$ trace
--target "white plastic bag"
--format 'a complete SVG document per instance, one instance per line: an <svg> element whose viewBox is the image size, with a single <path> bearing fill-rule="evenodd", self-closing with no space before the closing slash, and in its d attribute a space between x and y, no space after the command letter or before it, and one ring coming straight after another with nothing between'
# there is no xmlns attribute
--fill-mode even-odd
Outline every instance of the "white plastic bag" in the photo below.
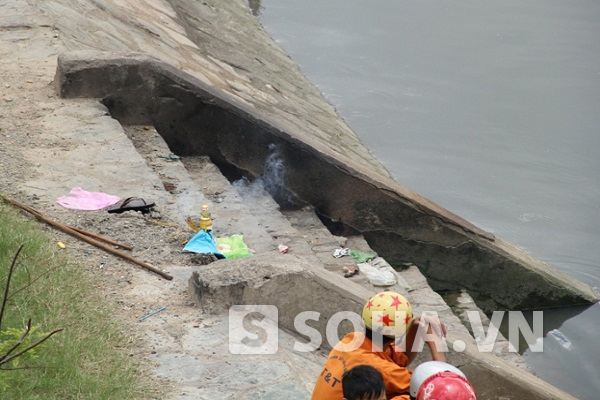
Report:
<svg viewBox="0 0 600 400"><path fill-rule="evenodd" d="M377 257L367 262L371 265L378 268L378 269L386 271L390 271L394 276L398 285L404 289L409 290L410 286L406 280L382 257Z"/></svg>
<svg viewBox="0 0 600 400"><path fill-rule="evenodd" d="M380 269L371 265L368 263L359 263L358 266L360 273L365 275L371 284L375 286L392 286L396 284L396 276L391 267L388 268L386 267ZM392 269L391 271L388 269Z"/></svg>

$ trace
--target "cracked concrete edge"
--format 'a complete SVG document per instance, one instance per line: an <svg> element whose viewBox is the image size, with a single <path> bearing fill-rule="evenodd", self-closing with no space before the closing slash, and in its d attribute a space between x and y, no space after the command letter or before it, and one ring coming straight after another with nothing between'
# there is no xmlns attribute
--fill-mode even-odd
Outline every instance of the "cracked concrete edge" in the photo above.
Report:
<svg viewBox="0 0 600 400"><path fill-rule="evenodd" d="M285 128L279 125L285 121L276 121L260 113L227 93L214 88L194 77L162 61L140 53L117 53L90 51L73 51L60 54L54 82L61 97L68 98L83 98L88 97L105 98L116 92L127 90L145 90L148 98L161 85L165 85L164 81L177 84L183 87L190 88L208 103L225 108L245 120L258 125L296 146L315 153L327 163L338 169L344 174L350 175L371 185L373 190L379 190L391 197L438 219L443 223L453 226L456 230L494 241L494 235L479 228L466 220L408 189L389 178L382 177L373 170L366 170L364 166L345 156L332 151L292 127ZM116 70L135 67L135 71L120 72ZM151 118L147 118L135 123L152 123ZM133 73L137 72L140 76L133 80Z"/></svg>
<svg viewBox="0 0 600 400"><path fill-rule="evenodd" d="M459 216L445 209L390 179L382 179L372 171L342 155L328 151L294 129L289 130L279 125L282 121L275 121L264 115L259 114L251 107L223 91L213 88L197 78L162 61L140 53L116 53L92 51L72 51L59 54L56 76L54 81L60 96L66 98L85 98L89 97L104 98L116 91L130 88L131 73L121 78L113 74L116 68L136 66L146 79L148 95L156 89L155 85L160 81L159 76L182 86L196 89L208 102L228 109L244 119L262 126L296 145L319 153L322 157L344 173L349 174L363 180L368 180L375 190L385 191L390 195L408 203L428 214L435 214L441 221L455 225L458 229L466 231L493 241L494 235L481 229ZM105 74L103 78L97 78ZM91 79L92 74L95 79Z"/></svg>
<svg viewBox="0 0 600 400"><path fill-rule="evenodd" d="M163 111L155 102L155 96L177 102L186 101L176 96L192 96L192 109L198 103L217 107L245 124L263 132L269 137L276 137L298 151L311 156L318 164L329 168L323 184L334 178L343 180L342 184L361 193L352 204L343 204L334 196L311 200L331 202L321 207L334 216L353 214L346 222L382 245L373 247L394 263L399 262L393 256L398 241L413 244L407 253L424 254L418 243L428 244L429 236L438 241L429 247L444 252L453 245L468 244L469 248L455 272L458 278L466 281L466 288L473 274L462 271L471 262L485 265L489 268L522 273L534 278L535 284L530 284L527 289L532 291L531 295L519 293L515 298L511 298L511 286L506 286L490 292L496 302L509 309L594 303L599 300L589 286L530 256L518 248L488 234L459 217L386 178L312 140L310 136L285 123L281 125L225 93L166 63L142 54L119 54L90 51L67 52L59 56L55 84L62 97L93 97L102 98L116 118L135 123L158 123L156 114ZM218 153L233 165L250 172L257 168L262 168L262 160L254 160L251 165L239 165L249 157L245 154L241 161L226 159L233 149L224 149L215 144ZM397 207L417 216L418 222L402 227L392 217ZM386 211L374 206L374 216L366 218L352 208L368 200L371 204L388 205ZM442 281L448 274L437 266L424 270L433 280ZM408 261L427 267L429 261L416 258ZM404 229L411 238L403 240L397 229ZM481 256L490 258L482 263ZM497 296L498 291L507 292ZM482 285L478 281L473 287ZM389 235L381 234L389 230Z"/></svg>
<svg viewBox="0 0 600 400"><path fill-rule="evenodd" d="M275 305L279 311L279 327L306 338L307 331L294 325L294 316L303 311L319 311L319 320L307 324L319 332L322 338L327 337L327 324L334 314L340 311L360 311L372 293L361 286L292 255L264 257L256 256L250 259L220 261L199 272L194 272L189 281L188 293L206 314L224 315L232 305ZM530 373L511 364L492 353L480 352L474 340L458 320L451 322L452 329L448 333L447 341L450 351L446 354L448 362L461 368L473 384L481 398L508 399L512 398L535 399L572 399L574 398ZM338 331L339 336L354 330L351 324L340 324ZM464 352L454 351L455 342L464 344ZM427 352L423 352L415 362L425 361ZM323 348L330 348L325 341Z"/></svg>

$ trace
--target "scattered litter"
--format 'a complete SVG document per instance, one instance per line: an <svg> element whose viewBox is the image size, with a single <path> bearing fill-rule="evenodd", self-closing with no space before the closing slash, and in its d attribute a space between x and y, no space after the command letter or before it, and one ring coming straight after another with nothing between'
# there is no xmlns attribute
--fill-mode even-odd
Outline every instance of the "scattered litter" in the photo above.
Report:
<svg viewBox="0 0 600 400"><path fill-rule="evenodd" d="M548 336L550 336L554 338L562 347L566 349L570 349L572 343L571 342L564 334L557 329L552 329L548 334Z"/></svg>
<svg viewBox="0 0 600 400"><path fill-rule="evenodd" d="M178 225L174 223L170 223L162 221L159 221L155 219L149 218L147 218L146 221L154 224L160 226L178 227Z"/></svg>
<svg viewBox="0 0 600 400"><path fill-rule="evenodd" d="M228 259L235 259L244 258L252 256L252 254L247 246L243 240L243 235L235 234L228 237L218 238L216 239L219 251Z"/></svg>
<svg viewBox="0 0 600 400"><path fill-rule="evenodd" d="M338 248L334 250L333 255L334 258L339 258L341 257L350 255L350 253L351 253L349 248Z"/></svg>
<svg viewBox="0 0 600 400"><path fill-rule="evenodd" d="M377 257L369 261L369 264L380 269L381 270L385 270L389 271L393 273L396 279L396 283L400 285L403 288L407 290L412 289L406 280L399 274L397 272L383 257Z"/></svg>
<svg viewBox="0 0 600 400"><path fill-rule="evenodd" d="M221 259L226 258L226 255L220 251L212 235L202 230L200 230L189 240L183 249L183 252L187 252L203 254L214 254L217 258Z"/></svg>
<svg viewBox="0 0 600 400"><path fill-rule="evenodd" d="M359 263L358 266L360 273L365 275L371 284L375 286L391 286L396 284L396 274L390 266L391 271L385 267L380 269L368 263Z"/></svg>
<svg viewBox="0 0 600 400"><path fill-rule="evenodd" d="M167 160L168 161L176 161L180 160L180 157L172 153L171 153L167 156L157 156L159 157Z"/></svg>
<svg viewBox="0 0 600 400"><path fill-rule="evenodd" d="M186 217L186 222L190 227L190 228L196 232L202 230L208 232L212 232L212 221L213 219L211 214L208 210L208 205L202 205L201 210L199 217L192 217L190 216Z"/></svg>
<svg viewBox="0 0 600 400"><path fill-rule="evenodd" d="M165 190L166 190L172 194L176 189L177 188L176 184L167 181L163 181L162 183Z"/></svg>
<svg viewBox="0 0 600 400"><path fill-rule="evenodd" d="M284 244L279 244L278 247L279 252L282 254L288 253L290 247Z"/></svg>
<svg viewBox="0 0 600 400"><path fill-rule="evenodd" d="M201 210L201 212L199 218L199 228L207 232L211 232L212 230L212 216L208 209L208 205L202 205Z"/></svg>
<svg viewBox="0 0 600 400"><path fill-rule="evenodd" d="M117 203L120 199L119 197L100 192L91 192L84 190L79 187L74 187L68 196L64 196L57 199L57 203L66 208L71 209L93 211L102 209Z"/></svg>
<svg viewBox="0 0 600 400"><path fill-rule="evenodd" d="M87 232L84 234L68 226L49 219L39 212L27 206L0 194L0 198L1 198L17 207L34 215L38 219L68 234L104 250L117 256L123 258L159 275L168 280L172 280L174 278L166 273L148 264L120 251L108 246L101 242L92 238L93 234Z"/></svg>
<svg viewBox="0 0 600 400"><path fill-rule="evenodd" d="M223 243L218 246L218 248L219 250L226 253L230 253L231 251L231 247L230 245L226 243Z"/></svg>
<svg viewBox="0 0 600 400"><path fill-rule="evenodd" d="M115 204L108 208L108 213L122 213L128 211L139 211L143 213L148 213L151 208L155 206L155 202L148 202L142 198L134 197L130 197L123 200L120 204Z"/></svg>
<svg viewBox="0 0 600 400"><path fill-rule="evenodd" d="M351 257L358 263L364 263L376 257L376 254L363 252L355 250L352 250L350 253Z"/></svg>
<svg viewBox="0 0 600 400"><path fill-rule="evenodd" d="M224 201L225 196L223 193L219 192L214 192L211 196L213 201L216 203L220 203Z"/></svg>
<svg viewBox="0 0 600 400"><path fill-rule="evenodd" d="M62 249L65 249L66 247L66 245L62 242L58 241L60 242L57 242L57 246Z"/></svg>
<svg viewBox="0 0 600 400"><path fill-rule="evenodd" d="M151 312L143 316L139 319L139 322L141 322L152 316L157 314L167 309L167 308L168 307L164 306Z"/></svg>
<svg viewBox="0 0 600 400"><path fill-rule="evenodd" d="M194 232L198 232L200 229L198 218L192 217L186 217L186 220L185 220L188 225Z"/></svg>
<svg viewBox="0 0 600 400"><path fill-rule="evenodd" d="M359 273L359 271L357 267L355 266L344 266L343 269L344 273L344 277L348 278L355 275Z"/></svg>

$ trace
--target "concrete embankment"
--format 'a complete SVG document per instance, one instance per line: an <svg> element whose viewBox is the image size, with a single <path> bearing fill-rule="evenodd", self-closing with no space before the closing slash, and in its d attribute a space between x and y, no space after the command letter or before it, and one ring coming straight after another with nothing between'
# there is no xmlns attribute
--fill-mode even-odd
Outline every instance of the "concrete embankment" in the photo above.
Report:
<svg viewBox="0 0 600 400"><path fill-rule="evenodd" d="M178 201L162 189L161 178L175 173L149 170L118 125L105 110L124 124L139 123L153 125L174 152L192 158L205 154L227 174L255 177L265 173L265 160L276 150L286 166L286 180L281 192L297 203L312 205L326 221L364 234L371 247L393 263L412 262L419 266L439 288L465 286L482 299L489 298L507 308L528 308L593 302L596 298L588 288L395 183L319 93L300 73L297 66L269 39L242 1L223 2L208 0L203 2L169 1L88 1L50 0L32 5L14 0L20 21L9 21L11 27L23 27L25 39L10 44L15 53L26 39L29 51L19 60L21 73L32 67L45 73L56 60L56 52L70 51L60 57L55 82L62 97L100 97L106 107L89 100L50 100L36 114L57 108L60 118L45 118L39 127L41 137L58 147L27 150L35 177L28 187L44 187L52 200L82 180L102 186L103 190L135 191L139 195L152 196L175 221ZM245 266L226 262L211 265L204 276L192 279L192 292L207 312L222 312L224 304L269 301L291 315L301 309L301 304L327 314L339 309L355 309L377 288L347 282L338 268L328 272L318 260L332 248L310 255L316 246L302 238L302 232L294 232L293 249L305 258L278 261L275 241L286 235L249 229L262 223L248 207L227 212L215 202L215 210L227 216L229 229L255 235L257 256ZM412 287L405 290L419 311L427 309L444 310L443 319L454 325L450 339L467 342L466 361L453 354L452 361L466 369L484 398L501 398L512 391L522 398L569 398L566 394L498 359L472 351L474 341L416 268L402 272ZM210 368L198 364L220 361L218 372L231 377L230 360L221 360L209 346L199 348L196 343L210 336L211 332L181 334L171 326L165 328L169 350L185 343L177 356L161 357L171 360L170 372L180 373L196 394L212 383L204 381L196 385L193 377ZM161 301L168 301L180 287L174 286L167 293L149 283L134 286L134 294L162 292ZM179 285L191 275L191 268L173 267ZM195 192L206 186L206 170L202 170ZM191 168L178 171L181 186ZM97 147L93 154L80 149L91 143ZM258 380L264 388L271 384L267 375ZM345 243L342 239L329 239L328 246ZM326 306L319 299L340 297ZM220 342L219 357L227 353L226 345ZM174 360L180 358L190 362L183 368ZM280 321L293 332L290 318ZM259 366L243 370L250 377ZM61 43L48 48L47 40ZM119 151L106 158L111 147ZM16 157L4 157L8 164ZM256 276L247 273L255 267ZM227 329L221 323L219 334ZM213 387L210 393L222 393Z"/></svg>
<svg viewBox="0 0 600 400"><path fill-rule="evenodd" d="M527 309L591 303L598 300L590 288L396 183L324 99L316 88L306 80L291 59L270 39L242 1L220 2L214 0L201 2L171 1L81 3L73 4L65 0L48 0L35 6L53 22L65 44L65 49L123 53L139 52L158 61L93 55L64 58L57 77L62 96L101 96L115 118L125 123L152 123L176 153L209 155L221 168L255 177L262 175L270 144L278 144L287 167L287 189L300 202L314 205L321 216L363 233L371 245L392 264L415 263L424 271L436 289L467 288L486 309Z"/></svg>
<svg viewBox="0 0 600 400"><path fill-rule="evenodd" d="M153 124L174 151L183 155L207 155L224 170L255 177L264 174L265 162L275 146L286 167L285 190L298 205L310 204L329 220L341 223L364 235L373 248L393 264L414 263L420 267L437 289L467 288L489 311L499 307L507 309L534 309L579 304L589 304L597 300L591 288L462 219L357 162L355 158L337 153L331 144L327 145L302 130L299 126L273 119L272 115L260 112L235 98L165 63L142 56L121 56L108 53L71 53L60 56L56 79L62 97L100 97L114 117L125 123Z"/></svg>

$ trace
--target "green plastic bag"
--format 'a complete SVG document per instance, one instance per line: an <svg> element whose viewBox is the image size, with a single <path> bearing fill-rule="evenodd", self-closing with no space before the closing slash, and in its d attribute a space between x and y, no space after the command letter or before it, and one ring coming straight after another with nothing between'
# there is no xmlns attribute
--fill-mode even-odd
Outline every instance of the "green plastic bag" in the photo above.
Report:
<svg viewBox="0 0 600 400"><path fill-rule="evenodd" d="M236 259L250 257L252 254L247 246L243 240L243 235L236 234L228 237L216 238L217 246L220 252L228 259Z"/></svg>
<svg viewBox="0 0 600 400"><path fill-rule="evenodd" d="M376 254L362 252L357 250L351 250L351 256L358 264L367 262L372 259L376 257Z"/></svg>

